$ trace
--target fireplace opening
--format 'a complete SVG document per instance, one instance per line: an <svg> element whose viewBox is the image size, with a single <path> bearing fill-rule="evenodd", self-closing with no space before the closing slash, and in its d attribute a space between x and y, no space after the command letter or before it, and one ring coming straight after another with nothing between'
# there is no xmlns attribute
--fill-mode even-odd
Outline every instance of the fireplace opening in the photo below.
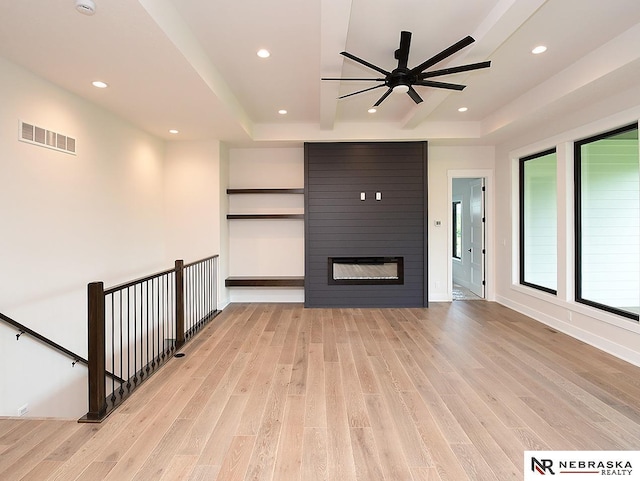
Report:
<svg viewBox="0 0 640 481"><path fill-rule="evenodd" d="M328 280L329 284L353 284L357 285L378 284L404 284L404 280L403 257L328 257Z"/></svg>

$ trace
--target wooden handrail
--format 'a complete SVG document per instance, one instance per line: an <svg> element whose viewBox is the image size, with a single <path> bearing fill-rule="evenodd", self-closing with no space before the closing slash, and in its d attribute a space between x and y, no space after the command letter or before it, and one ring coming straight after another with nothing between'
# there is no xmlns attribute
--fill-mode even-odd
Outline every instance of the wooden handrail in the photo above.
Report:
<svg viewBox="0 0 640 481"><path fill-rule="evenodd" d="M0 313L0 320L1 320L21 331L16 335L17 341L22 334L27 334L37 340L69 357L76 363L80 363L88 366L88 360L62 346L24 325L7 316L4 314ZM108 371L105 373L116 380L116 381L124 383L125 381L119 377Z"/></svg>

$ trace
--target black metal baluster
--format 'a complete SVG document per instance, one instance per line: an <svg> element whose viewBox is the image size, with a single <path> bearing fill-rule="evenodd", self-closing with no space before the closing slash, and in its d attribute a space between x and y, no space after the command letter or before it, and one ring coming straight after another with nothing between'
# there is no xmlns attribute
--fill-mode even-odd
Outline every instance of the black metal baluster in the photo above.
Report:
<svg viewBox="0 0 640 481"><path fill-rule="evenodd" d="M127 383L126 385L128 394L131 391L131 323L131 286L127 288ZM134 287L134 293L135 291L135 285Z"/></svg>
<svg viewBox="0 0 640 481"><path fill-rule="evenodd" d="M166 361L165 360L167 346L166 345L166 337L165 326L167 318L166 315L166 290L165 290L167 275L163 275L161 279L162 280L161 287L161 302L158 303L162 306L162 321L161 325L162 333L162 362Z"/></svg>
<svg viewBox="0 0 640 481"><path fill-rule="evenodd" d="M124 372L123 365L123 303L123 297L124 291L120 289L119 304L119 312L120 346L120 369L118 374L121 378ZM120 395L120 399L122 400L124 392L124 387L122 383L121 383L118 391ZM115 369L113 372L116 373Z"/></svg>
<svg viewBox="0 0 640 481"><path fill-rule="evenodd" d="M137 318L138 320L137 311L137 285L134 285L134 317L133 321L134 329L134 337L133 341L134 355L134 376L133 380L134 384L134 387L137 386L138 380L137 354Z"/></svg>
<svg viewBox="0 0 640 481"><path fill-rule="evenodd" d="M111 369L115 372L115 337L114 333L115 325L114 315L115 309L115 293L110 294L111 300ZM113 376L111 379L112 388L111 398L112 404L116 402L115 389L115 380Z"/></svg>
<svg viewBox="0 0 640 481"><path fill-rule="evenodd" d="M148 281L145 282L146 290L145 316L146 322L146 331L144 337L146 340L146 355L145 362L147 376L150 370L149 361L149 288Z"/></svg>

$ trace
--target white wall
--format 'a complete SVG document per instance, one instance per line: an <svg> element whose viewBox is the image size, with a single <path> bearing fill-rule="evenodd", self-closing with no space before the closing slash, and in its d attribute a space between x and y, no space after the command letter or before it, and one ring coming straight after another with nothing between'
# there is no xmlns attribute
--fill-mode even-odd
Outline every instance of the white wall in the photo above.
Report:
<svg viewBox="0 0 640 481"><path fill-rule="evenodd" d="M494 148L489 146L463 147L428 145L428 217L429 271L429 301L434 302L451 300L451 280L452 276L451 249L451 181L452 177L487 177L486 207L487 215L487 276L487 298L492 300L493 286L493 260L499 253L494 251L492 227L494 221L492 211L494 192L491 184L494 166ZM436 220L442 221L440 226L433 225Z"/></svg>
<svg viewBox="0 0 640 481"><path fill-rule="evenodd" d="M220 214L218 206L220 201L221 186L220 171L220 156L221 146L219 141L175 141L167 143L164 174L165 196L164 200L166 227L166 260L169 266L177 259L182 259L187 263L220 253Z"/></svg>
<svg viewBox="0 0 640 481"><path fill-rule="evenodd" d="M304 222L300 220L279 220L227 220L229 232L229 276L304 276ZM304 184L304 150L300 147L286 148L232 148L229 152L229 188L302 188ZM304 196L294 194L228 195L228 212L236 214L263 213L304 213ZM229 293L231 302L304 302L304 290L300 288L230 288Z"/></svg>
<svg viewBox="0 0 640 481"><path fill-rule="evenodd" d="M584 138L635 122L640 118L640 105L609 117L585 124L570 131L560 132L553 137L541 137L531 142L530 138L535 138L535 131L529 132L527 143L498 146L496 153L496 183L497 187L496 208L496 245L504 246L504 254L496 257L497 288L496 301L531 316L559 330L640 366L640 327L637 322L574 302L573 192L573 141ZM545 150L554 146L558 147L558 183L561 193L558 197L558 294L555 296L518 284L518 262L517 158Z"/></svg>
<svg viewBox="0 0 640 481"><path fill-rule="evenodd" d="M86 284L101 279L108 285L164 268L163 183L163 143L82 99L50 84L0 58L0 90L3 99L0 111L0 160L2 231L0 238L0 311L86 357ZM71 361L22 336L17 342L13 330L0 322L0 415L16 415L19 407L28 404L30 416L78 417L86 412L87 395L86 368L82 366L71 367ZM71 155L18 141L19 119L76 138L78 155Z"/></svg>

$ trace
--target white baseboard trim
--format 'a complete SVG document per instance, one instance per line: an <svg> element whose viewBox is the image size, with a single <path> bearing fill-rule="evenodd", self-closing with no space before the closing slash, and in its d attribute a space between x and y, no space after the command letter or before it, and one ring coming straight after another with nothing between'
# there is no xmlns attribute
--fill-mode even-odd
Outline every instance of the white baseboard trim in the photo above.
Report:
<svg viewBox="0 0 640 481"><path fill-rule="evenodd" d="M609 340L592 332L581 329L576 326L519 303L507 298L500 296L496 296L496 302L507 307L532 318L563 333L575 338L625 361L640 367L640 353Z"/></svg>

